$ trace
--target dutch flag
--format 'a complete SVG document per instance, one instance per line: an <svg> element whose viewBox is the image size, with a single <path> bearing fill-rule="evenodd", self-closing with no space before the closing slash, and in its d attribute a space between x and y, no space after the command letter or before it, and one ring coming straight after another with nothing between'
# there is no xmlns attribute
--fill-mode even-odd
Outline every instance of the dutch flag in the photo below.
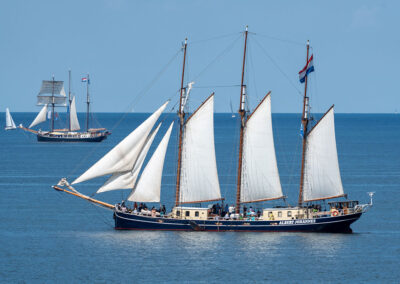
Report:
<svg viewBox="0 0 400 284"><path fill-rule="evenodd" d="M87 82L87 78L85 77L80 80L83 82Z"/></svg>
<svg viewBox="0 0 400 284"><path fill-rule="evenodd" d="M299 73L299 79L301 83L304 83L305 81L306 76L310 73L314 71L313 59L313 55L312 54L308 61L306 65Z"/></svg>

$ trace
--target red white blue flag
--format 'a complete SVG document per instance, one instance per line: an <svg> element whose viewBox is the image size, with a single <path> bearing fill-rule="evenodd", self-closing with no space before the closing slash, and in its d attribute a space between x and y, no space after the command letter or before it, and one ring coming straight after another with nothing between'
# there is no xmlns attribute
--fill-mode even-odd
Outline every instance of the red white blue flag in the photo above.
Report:
<svg viewBox="0 0 400 284"><path fill-rule="evenodd" d="M81 79L83 83L84 82L87 82L89 80L85 77Z"/></svg>
<svg viewBox="0 0 400 284"><path fill-rule="evenodd" d="M299 73L299 79L301 83L304 83L305 81L306 76L310 73L314 71L313 59L313 55L312 54L308 61L306 65Z"/></svg>

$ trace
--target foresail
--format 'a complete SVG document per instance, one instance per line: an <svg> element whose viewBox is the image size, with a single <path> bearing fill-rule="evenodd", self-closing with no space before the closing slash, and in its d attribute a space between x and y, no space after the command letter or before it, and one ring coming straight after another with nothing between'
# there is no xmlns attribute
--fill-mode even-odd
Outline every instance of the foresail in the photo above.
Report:
<svg viewBox="0 0 400 284"><path fill-rule="evenodd" d="M75 96L74 96L71 103L70 112L70 127L72 131L80 130L80 127L77 115L75 99Z"/></svg>
<svg viewBox="0 0 400 284"><path fill-rule="evenodd" d="M303 201L308 201L332 198L345 195L344 194L340 173L337 153L334 120L334 111L333 105L309 133L307 136L307 140L305 160L305 169L303 193Z"/></svg>
<svg viewBox="0 0 400 284"><path fill-rule="evenodd" d="M6 129L16 129L16 126L12 118L12 117L8 108L6 108Z"/></svg>
<svg viewBox="0 0 400 284"><path fill-rule="evenodd" d="M58 106L65 106L67 105L67 101L66 94L64 88L64 82L62 81L44 80L43 79L41 88L39 93L37 97L37 105L53 104L51 103L53 103Z"/></svg>
<svg viewBox="0 0 400 284"><path fill-rule="evenodd" d="M116 146L111 150L90 168L83 174L75 180L72 184L74 184L89 180L101 176L117 173L125 172L131 170L133 164L139 155L146 140L151 130L168 103L166 102L144 122L132 132Z"/></svg>
<svg viewBox="0 0 400 284"><path fill-rule="evenodd" d="M137 159L132 166L132 169L128 171L120 173L114 173L97 192L98 193L114 190L123 189L133 189L142 166L148 151L161 125L161 122L156 129L151 133L147 139L146 143L145 143L141 152Z"/></svg>
<svg viewBox="0 0 400 284"><path fill-rule="evenodd" d="M34 120L29 127L30 128L31 128L45 121L46 121L47 109L47 104L45 104Z"/></svg>
<svg viewBox="0 0 400 284"><path fill-rule="evenodd" d="M163 138L146 166L136 186L128 198L129 201L148 202L160 202L160 196L162 175L164 162L168 144L173 126L172 122Z"/></svg>
<svg viewBox="0 0 400 284"><path fill-rule="evenodd" d="M220 189L216 162L214 140L214 125L213 121L214 95L211 95L192 115L186 122L183 140L180 187L180 203L187 203L221 199Z"/></svg>
<svg viewBox="0 0 400 284"><path fill-rule="evenodd" d="M240 198L241 202L251 202L282 198L283 196L278 169L274 145L271 111L271 97L268 93L248 119L245 126L243 145L242 174L241 183L241 194Z"/></svg>

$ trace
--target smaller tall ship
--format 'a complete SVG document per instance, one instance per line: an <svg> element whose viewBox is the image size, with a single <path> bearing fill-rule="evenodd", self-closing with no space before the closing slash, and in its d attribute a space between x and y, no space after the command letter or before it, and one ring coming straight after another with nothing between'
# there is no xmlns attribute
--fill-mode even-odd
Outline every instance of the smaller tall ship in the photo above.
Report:
<svg viewBox="0 0 400 284"><path fill-rule="evenodd" d="M6 123L5 130L15 130L17 128L13 119L10 113L9 108L6 108Z"/></svg>
<svg viewBox="0 0 400 284"><path fill-rule="evenodd" d="M160 210L147 208L144 203L159 203L164 160L173 124L171 124L139 177L143 163L160 125L153 128L168 102L165 103L137 128L104 156L70 184L65 177L52 187L58 191L70 194L111 210L115 221L115 230L173 230L192 231L311 232L336 232L347 233L352 232L350 225L361 217L372 205L372 194L369 204L361 204L356 200L349 200L344 192L340 174L336 144L333 105L312 128L306 78L314 71L313 56L309 56L309 46L307 42L307 55L305 67L299 72L300 82L305 84L301 121L302 127L302 158L300 168L300 183L298 204L263 208L256 211L251 209L257 203L278 200L286 201L286 197L283 193L276 159L271 114L271 92L267 93L252 112L247 111L247 96L244 78L248 32L246 27L244 34L244 50L239 102L240 134L236 187L230 190L236 193L235 204L228 205L223 203L224 198L221 194L214 143L214 92L188 117L185 111L190 88L184 86L185 63L187 47L186 40L183 49L183 64L178 114L179 132L175 200L175 205L169 213L160 203ZM114 205L93 198L78 191L75 186L86 181L106 175L110 176L96 193L101 193L112 190L131 189L130 195L122 202Z"/></svg>
<svg viewBox="0 0 400 284"><path fill-rule="evenodd" d="M27 129L22 124L18 127L36 135L39 142L100 142L107 138L111 133L104 128L90 128L90 120L91 116L90 111L90 103L89 88L90 82L89 73L86 78L82 78L82 82L86 82L87 98L86 102L87 106L86 117L86 131L78 131L81 129L77 115L75 97L71 93L71 71L69 71L69 82L68 103L64 87L64 81L56 81L53 76L52 80L43 80L41 88L37 97L37 105L43 107ZM58 118L58 114L55 110L56 107L67 107L67 123L66 128L56 129L55 126L55 122ZM50 119L50 130L34 130L32 128Z"/></svg>

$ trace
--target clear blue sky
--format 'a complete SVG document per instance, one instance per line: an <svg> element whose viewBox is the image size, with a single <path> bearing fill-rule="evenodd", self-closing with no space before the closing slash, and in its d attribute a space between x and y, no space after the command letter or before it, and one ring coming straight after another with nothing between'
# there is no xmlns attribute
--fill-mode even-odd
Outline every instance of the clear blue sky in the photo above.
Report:
<svg viewBox="0 0 400 284"><path fill-rule="evenodd" d="M197 87L239 85L243 43L240 33L247 24L250 31L257 34L250 36L246 76L252 108L268 90L272 90L273 112L300 112L302 86L298 81L298 72L305 64L305 43L308 38L313 48L316 72L311 76L310 90L314 112L323 112L334 102L337 112L375 113L400 111L400 93L398 85L400 59L400 16L400 1L264 1L217 1L213 0L185 1L133 1L125 0L69 1L38 1L2 0L0 4L0 77L1 111L8 107L13 111L37 111L36 98L42 79L50 79L53 73L58 80L67 80L69 67L73 73L73 91L77 95L78 111L84 111L84 84L79 81L89 71L92 79L93 110L99 112L126 112L130 104L134 104L134 110L140 112L152 111L170 96L176 103L176 92L180 86L181 53L172 61L155 83L150 83L178 51L185 37L189 37L188 62L188 80L194 80ZM229 100L237 110L239 91L237 87L194 88L190 107L195 107L214 90L216 94L216 112L229 112ZM147 93L138 95L145 88Z"/></svg>

